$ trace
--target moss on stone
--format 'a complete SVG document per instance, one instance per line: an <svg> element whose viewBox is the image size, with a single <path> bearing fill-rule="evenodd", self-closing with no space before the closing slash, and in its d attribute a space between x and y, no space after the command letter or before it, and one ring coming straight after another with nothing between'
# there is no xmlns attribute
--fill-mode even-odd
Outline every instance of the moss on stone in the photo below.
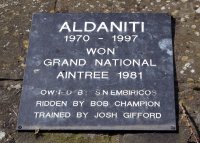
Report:
<svg viewBox="0 0 200 143"><path fill-rule="evenodd" d="M42 138L38 138L38 143L95 143L93 142L98 143L116 143L117 141L116 137L115 136L105 135L96 135L92 137L87 134L73 134L57 133L44 133L42 136Z"/></svg>

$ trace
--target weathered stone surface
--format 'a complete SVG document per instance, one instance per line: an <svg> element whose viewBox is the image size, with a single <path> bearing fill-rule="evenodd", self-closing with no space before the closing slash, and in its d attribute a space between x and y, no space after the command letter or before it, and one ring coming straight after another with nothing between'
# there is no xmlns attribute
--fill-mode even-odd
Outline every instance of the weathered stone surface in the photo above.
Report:
<svg viewBox="0 0 200 143"><path fill-rule="evenodd" d="M177 80L177 94L179 102L183 103L194 121L197 127L200 128L200 101L199 97L200 93L200 63L199 65L200 51L199 49L200 45L199 35L200 29L200 15L198 12L200 6L199 4L199 0L194 1L160 0L138 0L136 1L124 0L76 0L16 0L2 0L0 3L0 23L1 27L0 32L0 78L11 79L22 78L23 65L28 42L28 32L29 34L31 16L33 12L106 12L166 12L173 15L176 21L175 31L174 46ZM71 138L65 138L69 135L65 133L62 134L48 133L36 135L27 132L19 133L15 131L16 117L12 109L17 113L18 108L19 96L17 89L8 90L11 84L14 86L19 83L11 80L9 81L1 81L0 84L0 130L6 133L6 137L2 139L2 143L9 142L24 143L47 142L51 142L55 141L59 142L78 142L81 140L89 142L105 143L110 142L122 143L137 142L161 142L186 143L191 133L185 118L182 117L183 113L180 108L179 129L179 133L172 134L164 133L153 133L149 134L137 133L133 133L115 137L106 134L102 135L96 134L92 135L82 134L70 134ZM182 61L182 56L186 56L189 58ZM192 25L196 25L195 29ZM16 106L13 109L12 105ZM86 139L88 135L90 138ZM191 140L195 141L193 137Z"/></svg>
<svg viewBox="0 0 200 143"><path fill-rule="evenodd" d="M177 140L176 137L177 135L173 133L174 134L164 134L166 133L162 134L148 133L144 133L146 134L125 134L123 138L123 142L121 143L148 143L146 142L151 143L160 143L160 142L164 143L177 142L178 138Z"/></svg>
<svg viewBox="0 0 200 143"><path fill-rule="evenodd" d="M0 21L1 25L0 32L1 37L0 40L0 50L1 48L0 57L0 79L21 79L23 76L24 62L24 58L26 51L28 47L28 37L31 21L32 13L40 11L41 12L49 11L53 9L54 7L54 1L49 2L48 0L37 1L37 0L33 1L19 0L14 1L10 0L4 0L0 2Z"/></svg>

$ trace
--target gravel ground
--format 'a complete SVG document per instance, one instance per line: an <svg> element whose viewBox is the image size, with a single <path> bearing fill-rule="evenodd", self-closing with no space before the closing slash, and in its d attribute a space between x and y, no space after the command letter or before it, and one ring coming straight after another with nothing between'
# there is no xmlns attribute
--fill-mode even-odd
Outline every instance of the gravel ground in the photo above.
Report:
<svg viewBox="0 0 200 143"><path fill-rule="evenodd" d="M191 142L195 143L200 133L200 97L200 44L200 0L115 0L34 0L1 0L0 3L0 84L0 142L5 143L88 143L147 143L182 143ZM179 117L178 123L179 125L179 131L176 133L125 133L121 134L117 133L64 133L52 132L48 133L18 132L15 130L20 96L23 77L24 63L29 42L28 38L31 21L31 17L33 12L48 12L52 13L61 12L101 12L105 13L116 12L126 12L130 13L137 12L150 12L169 13L175 19L174 34L174 46L176 73L176 84L177 110ZM180 105L184 105L184 108L178 107Z"/></svg>

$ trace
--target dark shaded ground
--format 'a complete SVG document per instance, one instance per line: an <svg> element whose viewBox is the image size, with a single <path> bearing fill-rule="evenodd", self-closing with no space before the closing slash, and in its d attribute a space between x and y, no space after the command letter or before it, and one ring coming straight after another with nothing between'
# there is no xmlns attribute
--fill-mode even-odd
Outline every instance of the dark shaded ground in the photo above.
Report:
<svg viewBox="0 0 200 143"><path fill-rule="evenodd" d="M126 0L57 0L1 0L0 2L0 87L0 142L5 143L77 143L147 143L145 142L152 143L186 143L189 139L191 132L191 128L199 134L200 122L200 61L200 0L155 0L138 0L136 1ZM115 134L97 134L79 133L75 134L69 133L40 133L36 135L32 132L25 132L19 133L15 131L22 80L23 72L25 66L24 62L28 45L28 37L31 21L31 16L33 12L102 12L106 13L113 12L166 12L172 15L176 21L174 43L175 62L177 78L177 94L178 102L183 104L188 112L188 118L182 113L184 113L180 108L179 115L179 133L143 133ZM195 142L194 136L192 136L191 141ZM191 122L191 127L187 121Z"/></svg>

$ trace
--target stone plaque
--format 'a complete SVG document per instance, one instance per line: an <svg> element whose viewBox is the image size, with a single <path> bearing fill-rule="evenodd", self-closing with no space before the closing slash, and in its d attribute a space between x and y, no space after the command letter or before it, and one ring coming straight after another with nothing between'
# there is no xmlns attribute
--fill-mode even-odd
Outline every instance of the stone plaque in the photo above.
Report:
<svg viewBox="0 0 200 143"><path fill-rule="evenodd" d="M78 13L56 14L39 13L33 15L32 24L30 35L30 43L26 60L26 66L23 85L17 129L20 130L116 130L152 130L172 131L176 130L175 100L174 85L173 55L172 42L171 19L170 15L164 14L114 13L110 14L94 13L88 13L76 14Z"/></svg>

